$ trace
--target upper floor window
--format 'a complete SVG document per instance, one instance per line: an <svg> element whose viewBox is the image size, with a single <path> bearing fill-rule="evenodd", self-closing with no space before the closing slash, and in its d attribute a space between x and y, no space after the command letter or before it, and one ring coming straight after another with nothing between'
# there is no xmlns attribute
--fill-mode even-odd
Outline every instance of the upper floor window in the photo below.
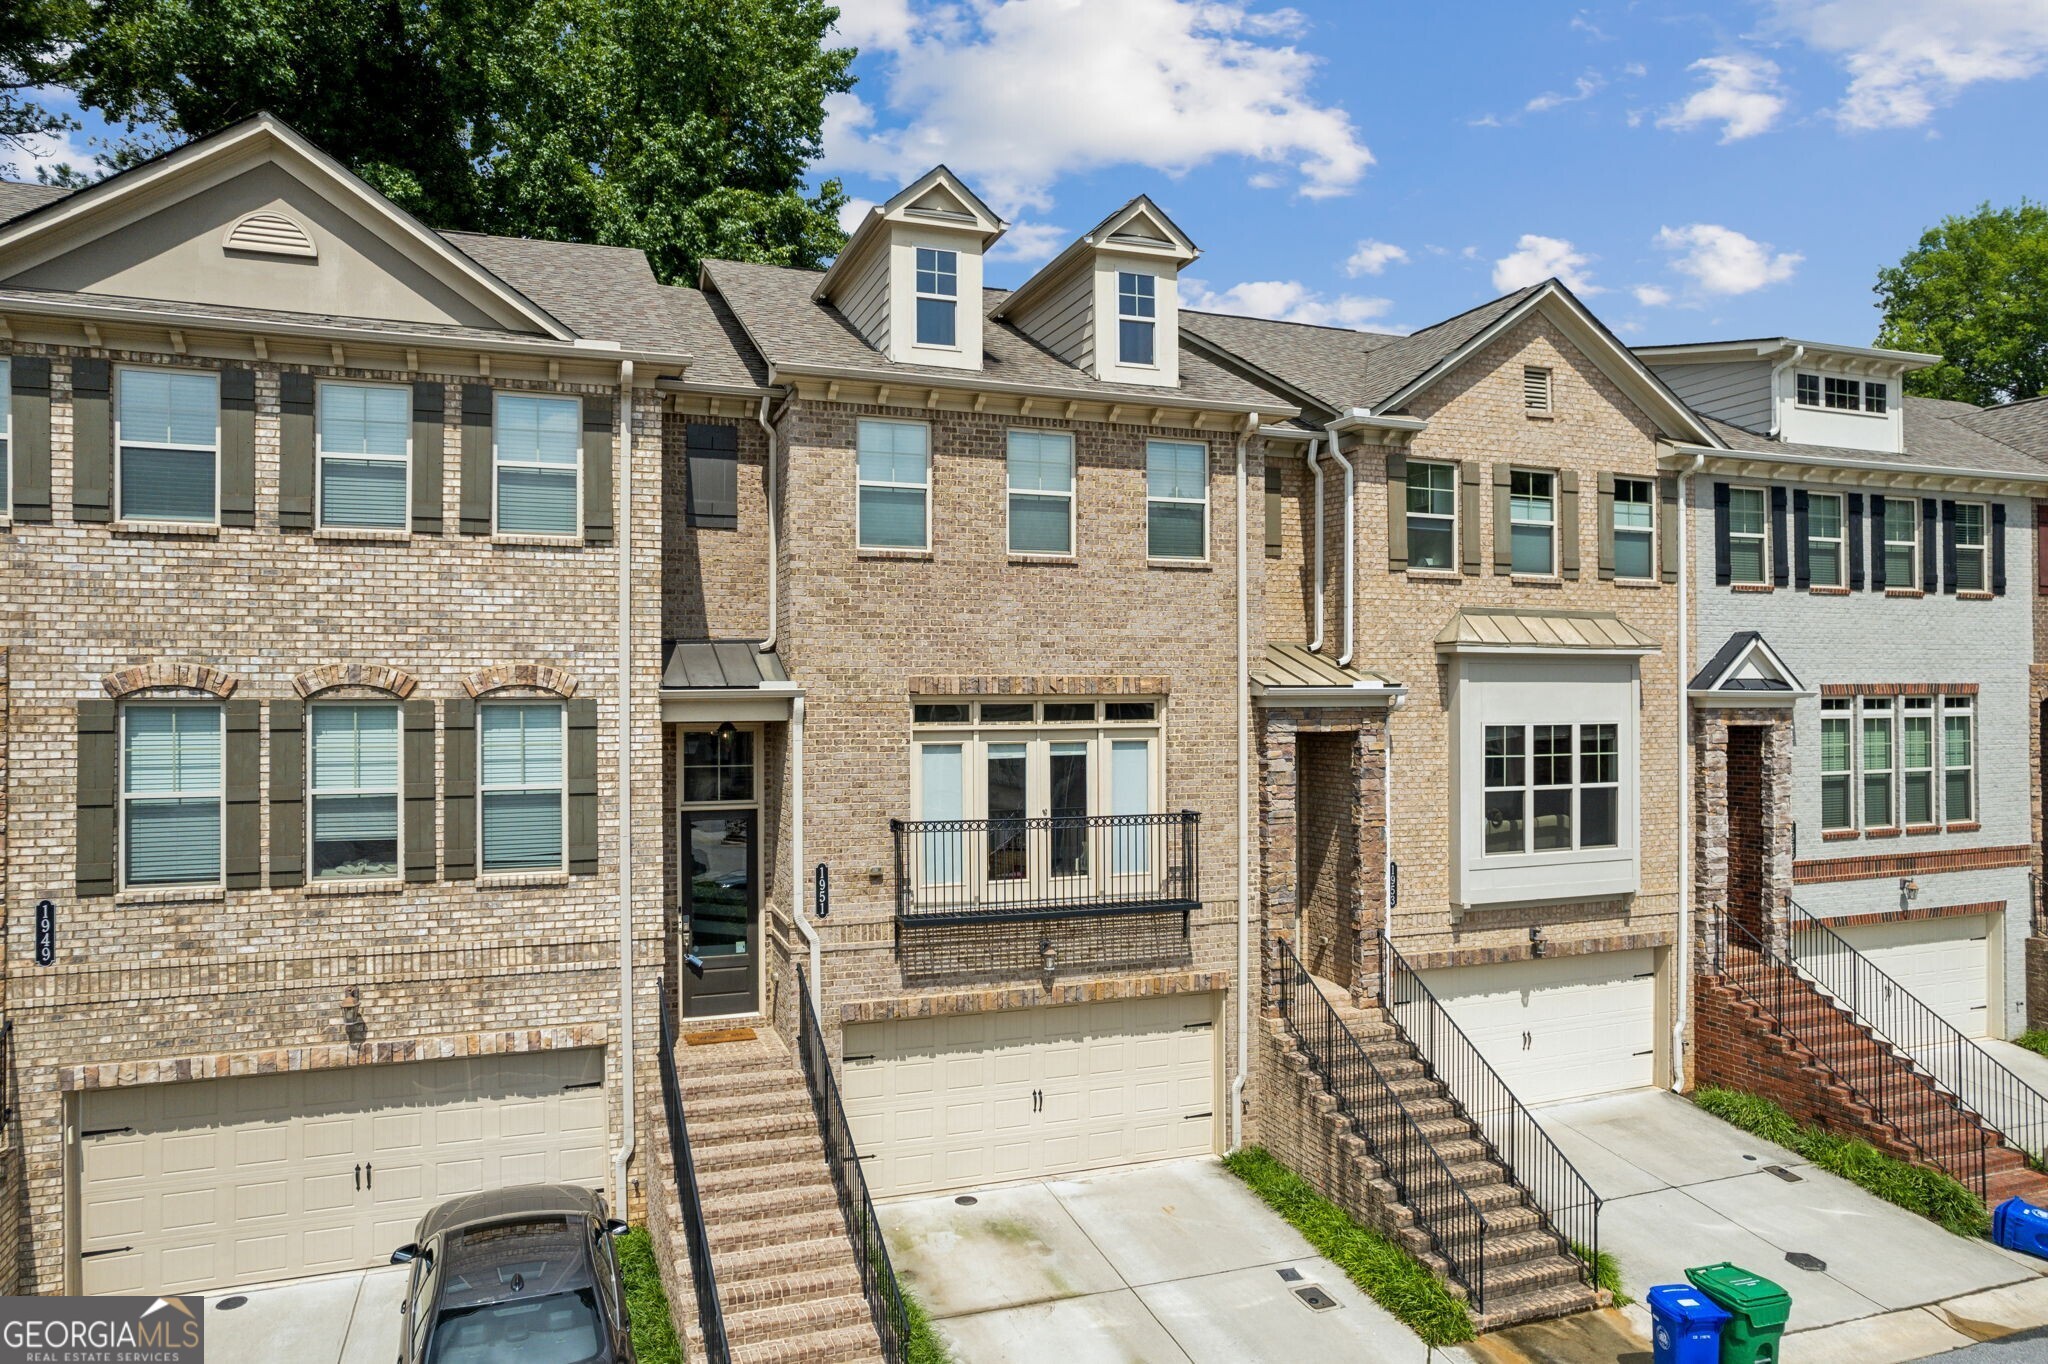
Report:
<svg viewBox="0 0 2048 1364"><path fill-rule="evenodd" d="M565 817L564 708L557 702L494 702L478 707L481 868L484 872L551 870L564 867Z"/></svg>
<svg viewBox="0 0 2048 1364"><path fill-rule="evenodd" d="M1839 494L1808 494L1807 533L1807 565L1809 585L1816 587L1840 587L1844 581L1843 565L1845 548L1842 513L1843 501Z"/></svg>
<svg viewBox="0 0 2048 1364"><path fill-rule="evenodd" d="M1768 523L1766 490L1750 487L1731 487L1729 491L1728 526L1730 581L1736 584L1758 585L1769 582Z"/></svg>
<svg viewBox="0 0 2048 1364"><path fill-rule="evenodd" d="M1611 724L1486 725L1485 727L1484 790L1485 853L1490 856L1618 846L1620 829L1620 759L1618 726Z"/></svg>
<svg viewBox="0 0 2048 1364"><path fill-rule="evenodd" d="M1150 366L1155 363L1156 279L1152 275L1134 272L1118 272L1119 362L1128 365Z"/></svg>
<svg viewBox="0 0 2048 1364"><path fill-rule="evenodd" d="M941 347L957 346L958 257L955 251L917 246L915 250L916 328L916 344Z"/></svg>
<svg viewBox="0 0 2048 1364"><path fill-rule="evenodd" d="M119 516L124 519L209 523L218 520L219 382L217 374L187 371L123 368L118 373L116 429Z"/></svg>
<svg viewBox="0 0 2048 1364"><path fill-rule="evenodd" d="M1408 551L1408 562L1411 567L1429 569L1451 569L1455 567L1455 513L1456 467L1450 464L1409 462L1406 487Z"/></svg>
<svg viewBox="0 0 2048 1364"><path fill-rule="evenodd" d="M407 524L410 434L410 392L400 387L322 382L318 390L318 504L320 525L330 527L403 529Z"/></svg>
<svg viewBox="0 0 2048 1364"><path fill-rule="evenodd" d="M1893 707L1890 698L1865 698L1862 703L1859 761L1862 778L1862 814L1865 827L1886 828L1895 827L1893 780L1895 765Z"/></svg>
<svg viewBox="0 0 2048 1364"><path fill-rule="evenodd" d="M1802 372L1796 375L1795 392L1797 404L1808 407L1823 407L1830 410L1859 411L1881 414L1887 411L1888 386L1883 380L1872 381Z"/></svg>
<svg viewBox="0 0 2048 1364"><path fill-rule="evenodd" d="M858 425L857 478L858 485L857 542L860 548L919 549L929 548L929 431L924 424L863 419Z"/></svg>
<svg viewBox="0 0 2048 1364"><path fill-rule="evenodd" d="M1942 697L1943 727L1944 817L1951 824L1974 820L1974 710L1972 698L1965 696Z"/></svg>
<svg viewBox="0 0 2048 1364"><path fill-rule="evenodd" d="M1525 366L1523 372L1525 411L1532 413L1549 414L1553 409L1553 371L1547 367Z"/></svg>
<svg viewBox="0 0 2048 1364"><path fill-rule="evenodd" d="M1511 472L1510 499L1511 569L1514 574L1546 575L1555 571L1555 537L1556 531L1554 477L1551 473L1516 469Z"/></svg>
<svg viewBox="0 0 2048 1364"><path fill-rule="evenodd" d="M501 392L496 399L496 527L499 532L572 535L579 532L580 434L581 404L577 399Z"/></svg>
<svg viewBox="0 0 2048 1364"><path fill-rule="evenodd" d="M222 880L224 776L222 707L216 704L144 703L121 707L123 884L134 887L218 883Z"/></svg>
<svg viewBox="0 0 2048 1364"><path fill-rule="evenodd" d="M1853 785L1854 777L1851 702L1849 698L1825 698L1821 704L1820 762L1821 774L1821 823L1824 831L1849 829L1855 826Z"/></svg>
<svg viewBox="0 0 2048 1364"><path fill-rule="evenodd" d="M1884 504L1883 529L1884 581L1888 586L1910 588L1915 584L1919 552L1918 542L1920 521L1917 501L1909 498L1887 498Z"/></svg>
<svg viewBox="0 0 2048 1364"><path fill-rule="evenodd" d="M309 711L310 756L309 777L312 876L316 879L394 877L399 871L399 800L400 784L399 707L388 703L319 703Z"/></svg>
<svg viewBox="0 0 2048 1364"><path fill-rule="evenodd" d="M1955 552L1955 585L1958 590L1969 592L1986 590L1987 585L1986 563L1988 555L1986 536L1986 508L1982 503L1956 503L1955 508L1954 530Z"/></svg>
<svg viewBox="0 0 2048 1364"><path fill-rule="evenodd" d="M1007 456L1009 552L1017 554L1067 555L1073 553L1074 485L1074 442L1068 433L1018 430L1009 432Z"/></svg>
<svg viewBox="0 0 2048 1364"><path fill-rule="evenodd" d="M1150 558L1199 560L1206 557L1207 468L1208 450L1202 443L1147 441L1147 553Z"/></svg>
<svg viewBox="0 0 2048 1364"><path fill-rule="evenodd" d="M1615 478L1612 509L1615 576L1620 579L1647 580L1654 576L1655 489L1650 480Z"/></svg>

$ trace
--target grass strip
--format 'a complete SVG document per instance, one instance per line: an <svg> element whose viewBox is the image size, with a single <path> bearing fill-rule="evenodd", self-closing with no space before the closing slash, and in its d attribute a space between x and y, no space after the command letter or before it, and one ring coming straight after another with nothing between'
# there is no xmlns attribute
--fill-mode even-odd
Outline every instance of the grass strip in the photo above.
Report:
<svg viewBox="0 0 2048 1364"><path fill-rule="evenodd" d="M1817 1167L1847 1179L1884 1200L1930 1219L1960 1237L1983 1237L1989 1234L1991 1218L1983 1203L1966 1186L1946 1174L1914 1165L1886 1154L1869 1143L1802 1124L1771 1100L1741 1091L1705 1086L1694 1091L1693 1101L1705 1111L1766 1140L1791 1149Z"/></svg>
<svg viewBox="0 0 2048 1364"><path fill-rule="evenodd" d="M956 1364L954 1356L934 1326L923 1304L899 1279L898 1286L903 1299L909 1321L909 1334L905 1344L906 1364Z"/></svg>
<svg viewBox="0 0 2048 1364"><path fill-rule="evenodd" d="M617 1241L617 1250L625 1285L625 1302L630 1318L630 1328L637 1364L682 1364L685 1354L676 1334L648 1231L644 1227L635 1227Z"/></svg>
<svg viewBox="0 0 2048 1364"><path fill-rule="evenodd" d="M2013 1039L2014 1044L2044 1056L2048 1056L2048 1030L2031 1028Z"/></svg>
<svg viewBox="0 0 2048 1364"><path fill-rule="evenodd" d="M1363 1291L1430 1345L1441 1346L1472 1340L1474 1333L1469 1312L1424 1265L1391 1240L1351 1219L1350 1215L1318 1194L1309 1183L1261 1147L1247 1146L1224 1158L1224 1164Z"/></svg>

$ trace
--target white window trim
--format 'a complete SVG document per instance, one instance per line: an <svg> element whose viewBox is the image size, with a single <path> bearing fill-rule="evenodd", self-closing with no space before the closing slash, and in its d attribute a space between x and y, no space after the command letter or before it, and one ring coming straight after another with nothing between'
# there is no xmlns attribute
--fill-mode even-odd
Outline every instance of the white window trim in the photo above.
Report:
<svg viewBox="0 0 2048 1364"><path fill-rule="evenodd" d="M1879 517L1879 532L1886 591L1896 588L1919 589L1923 563L1921 543L1922 523L1920 500L1917 496L1910 498L1886 498L1887 517ZM1887 524L1889 507L1895 504L1906 505L1912 512L1908 519L1912 532L1910 540L1894 540L1889 537ZM1888 562L1890 549L1901 545L1911 546L1908 579L1904 584L1891 581Z"/></svg>
<svg viewBox="0 0 2048 1364"><path fill-rule="evenodd" d="M1106 814L1113 798L1110 745L1119 740L1148 742L1150 814L1170 814L1166 802L1166 705L1163 697L1065 697L1060 700L1095 703L1098 718L1079 721L1046 721L1040 704L1032 704L1032 720L983 720L980 705L968 698L916 698L916 704L967 704L970 711L966 722L929 722L912 719L909 749L910 806L913 821L926 820L919 748L926 744L960 744L963 753L962 820L987 820L986 755L990 745L1081 742L1089 746L1089 807L1092 817ZM1155 705L1154 718L1148 721L1108 720L1102 708L1111 702L1150 701ZM1033 781L1036 766L1027 750L1027 782ZM1027 807L1026 819L1044 818L1046 812Z"/></svg>
<svg viewBox="0 0 2048 1364"><path fill-rule="evenodd" d="M118 807L115 846L117 885L124 890L132 889L140 892L218 889L225 886L226 864L225 792L227 781L226 705L222 701L187 697L146 697L121 702L117 709L116 770ZM173 705L212 707L219 719L221 751L221 785L218 791L220 845L217 858L219 876L211 882L156 882L133 884L128 880L127 845L129 841L129 807L131 799L127 786L129 771L126 740L127 718L134 708ZM175 797L143 795L140 800L185 799L181 791Z"/></svg>
<svg viewBox="0 0 2048 1364"><path fill-rule="evenodd" d="M1947 760L1947 722L1951 717L1960 716L1968 721L1971 763L1965 768L1969 789L1970 811L1963 822L1981 823L1979 796L1978 729L1976 723L1975 697L1968 695L1945 695L1938 698L1936 735L1937 791L1940 822L1944 826L1957 822L1948 807L1947 780L1952 771Z"/></svg>
<svg viewBox="0 0 2048 1364"><path fill-rule="evenodd" d="M370 530L394 534L410 531L413 447L410 392L401 385L345 380L321 380L316 385L314 424L314 452L315 524L319 529ZM400 456L381 453L336 453L336 458L403 464L404 471L405 507L398 526L369 527L327 522L324 504L324 465L329 453L324 448L324 396L327 390L334 387L355 388L375 388L399 391L407 396L407 417L404 455ZM495 413L494 413L494 446L493 497L495 521L496 484ZM580 454L579 450L579 510L580 514Z"/></svg>
<svg viewBox="0 0 2048 1364"><path fill-rule="evenodd" d="M854 514L856 549L861 552L909 554L930 553L933 543L933 455L932 428L930 422L889 418L858 418L855 425L854 440L855 469ZM918 484L871 480L862 478L859 467L859 432L861 424L868 422L886 425L922 427L925 431L924 480ZM866 488L901 489L917 489L923 492L924 531L922 544L913 546L868 544L862 537L860 494Z"/></svg>
<svg viewBox="0 0 2048 1364"><path fill-rule="evenodd" d="M1656 479L1617 475L1614 479L1616 492L1610 512L1610 533L1617 548L1615 555L1616 580L1626 582L1657 582L1659 571L1658 540L1661 531ZM1642 485L1648 491L1647 505L1650 515L1649 527L1622 527L1618 522L1616 509L1623 505L1637 505L1632 501L1624 504L1619 497L1619 485L1625 482ZM1623 535L1644 535L1649 543L1648 574L1637 577L1620 574L1618 546Z"/></svg>
<svg viewBox="0 0 2048 1364"><path fill-rule="evenodd" d="M478 702L474 725L476 793L474 820L475 871L479 877L540 875L545 876L567 873L569 864L569 799L570 735L566 702L537 697L516 697ZM562 778L556 786L490 786L485 779L483 711L491 706L554 705L562 714ZM484 829L485 797L487 793L549 791L558 793L561 815L561 858L557 866L487 869Z"/></svg>
<svg viewBox="0 0 2048 1364"><path fill-rule="evenodd" d="M1078 553L1077 499L1078 467L1078 443L1072 432L1029 428L1007 428L1005 434L1005 546L1009 556L1062 560L1075 558ZM1055 435L1065 437L1068 445L1068 490L1063 494L1038 490L1016 490L1009 485L1009 439L1019 434L1041 437ZM1068 548L1064 551L1019 549L1015 546L1012 519L1014 499L1019 496L1048 499L1064 497L1067 504Z"/></svg>
<svg viewBox="0 0 2048 1364"><path fill-rule="evenodd" d="M1771 532L1772 524L1769 489L1758 485L1730 484L1729 527L1730 559L1730 586L1767 586L1773 584ZM1757 493L1762 503L1762 531L1758 534L1738 533L1734 528L1734 495L1739 491ZM1737 579L1734 574L1733 544L1738 540L1758 540L1760 546L1759 561L1760 576L1753 580Z"/></svg>
<svg viewBox="0 0 2048 1364"><path fill-rule="evenodd" d="M1874 829L1887 831L1902 828L1899 737L1899 707L1895 704L1896 698L1871 698L1858 696L1855 711L1855 756L1857 829L1867 832ZM1884 718L1888 730L1889 766L1873 770L1866 761L1865 727L1868 720L1879 716ZM1871 822L1866 799L1866 782L1873 774L1884 776L1887 794L1888 818L1885 823L1875 824Z"/></svg>
<svg viewBox="0 0 2048 1364"><path fill-rule="evenodd" d="M1121 368L1158 370L1158 296L1159 290L1158 277L1147 272L1118 270L1117 275L1117 364ZM1124 313L1123 281L1127 277L1151 279L1153 288L1152 297L1154 312L1150 317ZM1122 327L1126 321L1142 323L1150 329L1153 359L1147 363L1124 358L1122 342Z"/></svg>
<svg viewBox="0 0 2048 1364"><path fill-rule="evenodd" d="M1893 748L1898 784L1898 828L1922 830L1939 826L1942 818L1942 766L1940 746L1943 736L1940 708L1936 697L1906 697L1898 699L1895 708L1897 728ZM1913 719L1925 719L1929 732L1928 763L1923 767L1910 766L1904 743L1908 722ZM1928 782L1928 819L1919 823L1910 822L1905 806L1908 778L1924 772Z"/></svg>
<svg viewBox="0 0 2048 1364"><path fill-rule="evenodd" d="M1823 737L1820 773L1822 796L1820 822L1823 834L1860 831L1860 791L1857 768L1860 739L1856 706L1852 698L1840 698L1842 704L1830 708L1829 701L1836 698L1824 698L1821 702L1821 722L1823 736L1828 723L1838 721L1848 727L1848 741L1845 747L1847 766L1837 772L1830 773L1825 765L1825 742ZM1846 807L1847 823L1829 827L1825 821L1825 784L1830 776L1841 777L1848 785Z"/></svg>
<svg viewBox="0 0 2048 1364"><path fill-rule="evenodd" d="M1457 464L1449 460L1410 460L1408 466L1410 483L1417 465L1450 470L1451 511L1448 516L1435 513L1419 513L1408 511L1405 505L1406 495L1404 490L1403 516L1412 554L1414 520L1419 519L1435 522L1446 522L1452 548L1451 562L1440 569L1424 568L1423 572L1460 571L1462 566L1459 557L1458 530L1461 495ZM1410 568L1414 567L1411 557Z"/></svg>
<svg viewBox="0 0 2048 1364"><path fill-rule="evenodd" d="M955 353L961 349L959 342L961 301L959 289L959 251L954 248L913 245L911 258L913 297L912 315L910 319L913 348ZM952 306L955 340L952 344L924 341L918 334L917 302L926 299L949 302ZM921 272L917 264L918 250L929 250L952 258L951 272L934 271L934 273L950 273L954 281L954 292L950 294L929 292L917 287L917 275Z"/></svg>
<svg viewBox="0 0 2048 1364"><path fill-rule="evenodd" d="M1848 416L1864 416L1886 418L1894 408L1890 401L1888 381L1814 371L1801 371L1817 380L1816 400L1810 402L1799 396L1798 373L1793 379L1793 402L1801 410ZM1826 402L1828 380L1857 384L1857 405L1853 407L1831 406ZM1874 386L1879 390L1884 407L1875 411L1870 408L1870 389Z"/></svg>
<svg viewBox="0 0 2048 1364"><path fill-rule="evenodd" d="M1495 724L1482 726L1480 829L1478 843L1482 859L1562 858L1610 854L1622 846L1621 822L1624 817L1623 744L1622 726L1617 721L1553 722L1536 721ZM1485 796L1495 791L1515 791L1516 787L1486 785L1483 747L1487 729L1521 730L1523 743L1523 782L1519 789L1522 795L1523 848L1512 852L1486 852L1486 831L1483 826ZM1533 846L1535 831L1535 802L1538 791L1570 791L1572 843L1569 847L1537 849ZM1534 730L1539 727L1561 727L1571 731L1571 753L1565 760L1569 781L1563 784L1537 785ZM1579 841L1583 829L1582 794L1587 789L1615 791L1616 843L1587 846ZM1614 729L1616 776L1615 781L1587 783L1583 780L1584 730L1602 727Z"/></svg>
<svg viewBox="0 0 2048 1364"><path fill-rule="evenodd" d="M1211 451L1206 443L1176 440L1146 440L1147 458L1145 470L1146 486L1145 550L1148 563L1179 565L1208 563L1211 557L1212 517L1210 509ZM1151 553L1150 540L1151 508L1155 503L1166 505L1199 505L1202 510L1203 553L1193 557L1156 555ZM1202 495L1199 499L1152 496L1149 486L1150 449L1155 445L1170 445L1199 450L1202 463Z"/></svg>
<svg viewBox="0 0 2048 1364"><path fill-rule="evenodd" d="M1957 581L1959 589L1973 592L1990 592L1992 588L1992 566L1990 561L1991 519L1990 504L1976 501L1957 501L1955 544L1957 565ZM1979 512L1977 532L1980 538L1973 545L1963 542L1961 512L1965 507L1974 508ZM1960 589L1962 560L1966 553L1974 554L1978 564L1978 576L1977 587Z"/></svg>
<svg viewBox="0 0 2048 1364"><path fill-rule="evenodd" d="M1845 588L1849 587L1846 552L1849 537L1846 499L1844 494L1808 491L1807 576L1810 587ZM1812 503L1818 499L1834 500L1837 508L1837 534L1832 537L1818 536L1812 533ZM1834 545L1835 579L1830 585L1814 582L1811 571L1812 553L1815 545Z"/></svg>
<svg viewBox="0 0 2048 1364"><path fill-rule="evenodd" d="M304 875L308 885L397 880L405 875L405 730L403 708L398 701L358 700L331 700L311 702L302 730L304 794ZM396 722L397 748L397 770L395 783L388 792L393 798L396 821L396 866L392 872L374 875L317 877L314 868L314 835L315 801L321 796L382 796L388 793L381 789L317 790L315 786L314 729L310 714L317 709L359 708L382 707L393 711Z"/></svg>
<svg viewBox="0 0 2048 1364"><path fill-rule="evenodd" d="M583 504L584 478L582 446L583 400L577 396L522 390L501 390L493 394L491 499L493 535L536 537L564 543L581 543L586 522ZM501 470L508 468L532 468L560 474L566 466L535 461L509 461L502 458L499 436L502 426L499 413L506 397L530 398L574 403L576 407L577 455L569 468L573 469L575 482L573 529L567 532L544 532L501 529L498 523Z"/></svg>
<svg viewBox="0 0 2048 1364"><path fill-rule="evenodd" d="M1514 576L1533 577L1549 577L1559 573L1559 547L1558 524L1560 477L1556 470L1517 466L1512 466L1510 472L1509 559L1511 572ZM1521 526L1541 526L1549 531L1549 562L1546 568L1535 571L1513 567L1513 529ZM1513 479L1516 474L1539 476L1548 480L1549 490L1545 497L1549 507L1549 518L1543 522L1516 518L1513 508L1514 500Z"/></svg>
<svg viewBox="0 0 2048 1364"><path fill-rule="evenodd" d="M751 792L745 800L691 801L685 798L687 784L684 778L685 759L682 735L689 733L716 733L722 724L709 722L678 724L675 760L676 808L679 814L683 812L725 809L759 809L763 800L764 779L763 770L765 726L755 723L734 723L735 731L752 735Z"/></svg>
<svg viewBox="0 0 2048 1364"><path fill-rule="evenodd" d="M112 512L116 522L200 527L221 525L222 435L219 371L184 367L118 366L114 368L109 398L112 405L113 426L111 486ZM122 473L126 441L121 428L121 385L124 376L131 373L158 373L167 372L199 375L210 379L215 390L213 439L210 446L165 441L158 443L132 442L141 448L180 451L209 451L213 457L213 516L202 521L167 520L163 518L127 515L123 503Z"/></svg>

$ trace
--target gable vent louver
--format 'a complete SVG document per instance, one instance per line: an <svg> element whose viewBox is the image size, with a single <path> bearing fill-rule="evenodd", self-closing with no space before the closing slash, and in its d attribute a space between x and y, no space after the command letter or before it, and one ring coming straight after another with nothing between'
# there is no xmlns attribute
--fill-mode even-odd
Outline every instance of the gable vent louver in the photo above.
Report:
<svg viewBox="0 0 2048 1364"><path fill-rule="evenodd" d="M289 216L277 212L260 211L244 216L229 229L223 243L224 250L310 258L317 257L317 250L311 236L301 224Z"/></svg>
<svg viewBox="0 0 2048 1364"><path fill-rule="evenodd" d="M1530 366L1524 368L1524 390L1525 410L1546 413L1552 411L1552 372L1549 368Z"/></svg>

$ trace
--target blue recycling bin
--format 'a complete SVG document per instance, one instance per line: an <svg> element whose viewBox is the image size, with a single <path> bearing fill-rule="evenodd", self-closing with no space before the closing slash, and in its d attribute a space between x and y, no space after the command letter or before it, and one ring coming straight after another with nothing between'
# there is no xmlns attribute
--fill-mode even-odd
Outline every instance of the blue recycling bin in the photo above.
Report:
<svg viewBox="0 0 2048 1364"><path fill-rule="evenodd" d="M2048 1213L2017 1196L2005 1200L1994 1209L1992 1234L1994 1242L2003 1247L2048 1260Z"/></svg>
<svg viewBox="0 0 2048 1364"><path fill-rule="evenodd" d="M1690 1284L1652 1286L1645 1295L1653 1323L1653 1364L1718 1364L1721 1330L1732 1314Z"/></svg>

